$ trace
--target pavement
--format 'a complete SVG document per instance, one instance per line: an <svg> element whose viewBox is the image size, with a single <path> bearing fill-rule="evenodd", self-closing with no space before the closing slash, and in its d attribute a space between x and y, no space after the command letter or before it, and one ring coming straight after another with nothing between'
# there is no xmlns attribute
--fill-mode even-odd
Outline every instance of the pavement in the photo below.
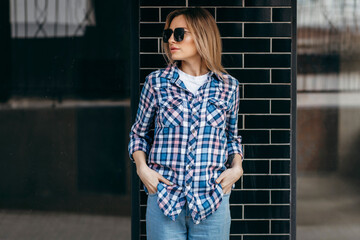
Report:
<svg viewBox="0 0 360 240"><path fill-rule="evenodd" d="M347 178L334 173L318 173L298 173L297 184L297 239L302 240L352 240L359 239L360 233L360 181L356 179Z"/></svg>
<svg viewBox="0 0 360 240"><path fill-rule="evenodd" d="M130 217L105 216L97 215L77 214L57 212L25 211L5 210L0 210L0 239L3 240L73 240L123 240L131 240L131 221Z"/></svg>

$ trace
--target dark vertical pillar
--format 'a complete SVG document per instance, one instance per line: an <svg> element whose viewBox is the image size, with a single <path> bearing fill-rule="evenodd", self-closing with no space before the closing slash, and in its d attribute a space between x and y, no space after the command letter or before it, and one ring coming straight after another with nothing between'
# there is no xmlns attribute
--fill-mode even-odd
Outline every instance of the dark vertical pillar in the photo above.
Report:
<svg viewBox="0 0 360 240"><path fill-rule="evenodd" d="M11 83L11 36L10 13L10 1L0 1L0 37L1 41L0 48L1 55L0 60L0 70L1 68L0 75L1 73L0 80L0 102L4 102L10 97L11 91L11 87L10 89Z"/></svg>
<svg viewBox="0 0 360 240"><path fill-rule="evenodd" d="M139 1L132 1L131 8L130 20L132 19L130 23L131 27L130 36L130 59L131 68L130 75L131 83L130 81L131 92L130 90L131 98L131 107L132 115L131 122L133 123L135 120L137 108L139 102L140 90L139 71L140 67L139 60L140 56L139 41L139 23L140 19L139 12ZM132 210L131 227L132 240L140 240L140 193L139 188L140 181L138 176L136 172L136 165L132 163L131 180L132 185L131 198L132 198L131 205Z"/></svg>
<svg viewBox="0 0 360 240"><path fill-rule="evenodd" d="M297 0L292 0L291 5L292 10L291 13L291 25L292 29L291 34L291 39L292 43L291 48L291 101L291 173L291 207L290 220L291 218L290 232L291 240L296 240L296 185L297 187L296 180L297 173L296 168L297 164L296 163L296 127L297 105L297 83L296 79L297 73L297 15Z"/></svg>

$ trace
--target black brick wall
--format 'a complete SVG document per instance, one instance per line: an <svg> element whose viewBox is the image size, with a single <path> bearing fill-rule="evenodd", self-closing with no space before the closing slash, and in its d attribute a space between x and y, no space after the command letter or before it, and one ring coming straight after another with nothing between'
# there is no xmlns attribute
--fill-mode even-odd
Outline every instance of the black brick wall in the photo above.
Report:
<svg viewBox="0 0 360 240"><path fill-rule="evenodd" d="M244 171L244 176L237 182L230 199L232 220L231 227L231 239L252 240L284 240L295 239L295 181L296 177L295 166L295 148L296 88L296 1L282 0L176 0L169 1L152 0L140 0L140 74L140 92L146 75L155 70L166 66L164 58L161 54L160 43L160 38L167 14L175 8L184 7L201 6L209 10L217 22L223 40L223 64L230 74L237 78L241 84L241 95L239 117L239 133L243 138L245 158L243 163ZM145 220L146 196L140 185L140 210L139 237L133 235L133 239L146 239L146 224Z"/></svg>

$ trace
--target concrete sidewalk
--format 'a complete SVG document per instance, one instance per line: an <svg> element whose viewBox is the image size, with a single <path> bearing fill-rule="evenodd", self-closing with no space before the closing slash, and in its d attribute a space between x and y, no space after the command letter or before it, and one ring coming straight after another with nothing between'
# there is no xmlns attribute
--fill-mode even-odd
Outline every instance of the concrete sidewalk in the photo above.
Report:
<svg viewBox="0 0 360 240"><path fill-rule="evenodd" d="M0 210L0 240L7 240L62 240L66 239L71 240L127 240L131 239L131 221L130 217L122 217L80 214L76 214L57 212L25 211L5 210Z"/></svg>
<svg viewBox="0 0 360 240"><path fill-rule="evenodd" d="M297 239L302 240L350 240L359 239L360 233L360 180L346 179L336 174L326 173L315 173L313 174L298 174L297 183Z"/></svg>

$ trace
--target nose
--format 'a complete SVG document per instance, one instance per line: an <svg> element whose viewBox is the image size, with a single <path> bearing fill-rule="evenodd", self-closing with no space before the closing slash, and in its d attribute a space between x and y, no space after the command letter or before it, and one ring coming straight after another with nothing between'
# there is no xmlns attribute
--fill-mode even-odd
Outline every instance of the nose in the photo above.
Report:
<svg viewBox="0 0 360 240"><path fill-rule="evenodd" d="M177 42L174 40L174 32L173 32L170 37L169 40L169 42L173 43Z"/></svg>

